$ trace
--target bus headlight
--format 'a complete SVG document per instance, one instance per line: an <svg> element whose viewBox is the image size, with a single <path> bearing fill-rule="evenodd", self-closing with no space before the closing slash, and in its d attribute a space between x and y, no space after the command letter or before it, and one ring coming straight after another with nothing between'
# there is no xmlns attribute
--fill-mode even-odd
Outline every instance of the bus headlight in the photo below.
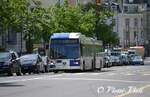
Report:
<svg viewBox="0 0 150 97"><path fill-rule="evenodd" d="M73 63L75 64L79 64L79 62L77 61L75 62Z"/></svg>
<svg viewBox="0 0 150 97"><path fill-rule="evenodd" d="M50 61L50 65L54 65L54 62L52 61Z"/></svg>
<svg viewBox="0 0 150 97"><path fill-rule="evenodd" d="M70 60L70 66L79 66L80 65L80 61L78 60Z"/></svg>

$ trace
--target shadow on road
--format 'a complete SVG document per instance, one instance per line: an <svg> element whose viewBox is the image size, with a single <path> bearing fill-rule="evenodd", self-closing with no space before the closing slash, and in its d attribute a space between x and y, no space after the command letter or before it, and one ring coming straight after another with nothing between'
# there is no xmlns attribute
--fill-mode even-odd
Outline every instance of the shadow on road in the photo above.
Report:
<svg viewBox="0 0 150 97"><path fill-rule="evenodd" d="M65 71L65 73L98 73L107 72L111 72L115 70L112 70L108 69L110 70L104 69L100 70L95 70L91 71L93 70L80 71Z"/></svg>
<svg viewBox="0 0 150 97"><path fill-rule="evenodd" d="M99 72L111 72L116 70L102 70Z"/></svg>
<svg viewBox="0 0 150 97"><path fill-rule="evenodd" d="M0 83L0 87L23 87L25 85L20 85L13 83Z"/></svg>

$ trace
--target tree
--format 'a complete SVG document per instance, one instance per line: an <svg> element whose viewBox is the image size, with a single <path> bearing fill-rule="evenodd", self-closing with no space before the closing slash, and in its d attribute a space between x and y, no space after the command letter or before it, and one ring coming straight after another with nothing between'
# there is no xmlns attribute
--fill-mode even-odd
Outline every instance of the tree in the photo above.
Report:
<svg viewBox="0 0 150 97"><path fill-rule="evenodd" d="M27 4L26 0L0 0L0 21L1 19L0 25L3 29L4 31L9 29L10 26L12 26L16 28L17 28L18 24L20 24L22 20L23 15L27 8Z"/></svg>
<svg viewBox="0 0 150 97"><path fill-rule="evenodd" d="M115 24L113 20L113 14L110 10L109 6L105 7L107 6L102 5L98 5L91 3L87 3L89 4L86 4L83 10L86 11L91 10L89 9L94 9L94 11L96 18L96 25L94 30L93 31L95 35L98 39L102 40L104 45L110 44L114 44L114 45L118 43L118 38L115 32L113 32L113 28ZM109 25L107 22L107 20L110 19L112 20L112 23L111 21Z"/></svg>
<svg viewBox="0 0 150 97"><path fill-rule="evenodd" d="M51 31L52 33L55 32L79 32L83 33L87 35L89 35L89 32L92 31L95 25L95 21L96 19L93 13L93 10L90 10L85 13L82 9L82 5L74 6L68 4L68 0L65 0L64 4L58 4L54 6L50 7L51 25L51 29L52 27Z"/></svg>
<svg viewBox="0 0 150 97"><path fill-rule="evenodd" d="M6 33L10 30L8 29L16 30L16 32L19 30L17 30L20 26L19 24L21 23L23 19L22 19L25 14L24 14L27 8L28 2L27 4L27 0L0 0L0 26L2 30L1 31L3 32L1 32L3 47L1 48L5 48L6 46L6 41L5 37L6 39L5 33Z"/></svg>
<svg viewBox="0 0 150 97"><path fill-rule="evenodd" d="M46 29L43 29L48 27L46 23L46 9L41 7L40 4L40 2L36 2L33 0L0 0L0 18L1 22L0 23L0 28L1 26L3 30L3 34L5 32L11 27L17 32L22 32L25 36L24 38L26 42L26 46L27 52L31 53L33 48L33 40L40 41L42 33L40 33Z"/></svg>

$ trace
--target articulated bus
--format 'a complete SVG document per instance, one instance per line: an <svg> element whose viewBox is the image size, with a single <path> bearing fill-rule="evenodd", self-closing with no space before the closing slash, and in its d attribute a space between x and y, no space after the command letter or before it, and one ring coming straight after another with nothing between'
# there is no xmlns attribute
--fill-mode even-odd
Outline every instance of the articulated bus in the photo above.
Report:
<svg viewBox="0 0 150 97"><path fill-rule="evenodd" d="M50 37L50 41L49 48L50 52L49 56L51 60L50 65L51 63L51 70L53 70L55 72L62 70L64 71L67 70L83 70L81 71L88 70L92 70L97 69L101 70L101 69L103 66L103 58L100 53L101 53L103 49L102 48L102 42L86 36L80 33L55 33Z"/></svg>

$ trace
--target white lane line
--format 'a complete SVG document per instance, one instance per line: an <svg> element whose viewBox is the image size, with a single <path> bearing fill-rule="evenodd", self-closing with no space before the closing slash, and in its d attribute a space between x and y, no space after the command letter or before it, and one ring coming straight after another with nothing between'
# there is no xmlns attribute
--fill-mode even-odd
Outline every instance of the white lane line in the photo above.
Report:
<svg viewBox="0 0 150 97"><path fill-rule="evenodd" d="M115 73L110 73L106 75L112 76L113 75L118 75Z"/></svg>
<svg viewBox="0 0 150 97"><path fill-rule="evenodd" d="M7 83L20 82L30 81L35 80L40 80L49 78L53 78L63 76L63 74L59 74L57 75L45 76L39 77L29 78L23 79L19 79L9 80L1 81L0 83Z"/></svg>
<svg viewBox="0 0 150 97"><path fill-rule="evenodd" d="M90 73L90 75L101 75L103 73Z"/></svg>
<svg viewBox="0 0 150 97"><path fill-rule="evenodd" d="M142 74L145 75L150 75L150 74Z"/></svg>
<svg viewBox="0 0 150 97"><path fill-rule="evenodd" d="M88 73L73 73L70 75L83 75Z"/></svg>
<svg viewBox="0 0 150 97"><path fill-rule="evenodd" d="M132 73L125 73L127 74L123 74L126 75L136 75Z"/></svg>
<svg viewBox="0 0 150 97"><path fill-rule="evenodd" d="M35 78L25 79L13 80L1 81L0 83L8 83L19 82L23 82L27 81L36 80L42 79L42 77L39 77Z"/></svg>
<svg viewBox="0 0 150 97"><path fill-rule="evenodd" d="M150 84L150 82L148 81L141 81L127 80L123 80L109 79L104 79L90 78L66 78L62 77L62 78L59 76L63 76L63 74L59 74L59 75L46 76L40 77L30 78L26 79L14 80L1 81L0 83L5 83L18 82L22 82L36 80L68 80L83 81L101 81L114 82L129 83L143 83L141 84L145 83L143 84L147 83ZM56 78L59 77L60 77L61 78Z"/></svg>
<svg viewBox="0 0 150 97"><path fill-rule="evenodd" d="M150 83L149 81L140 81L126 80L122 80L108 79L98 79L94 78L96 79L90 78L51 78L51 80L69 80L82 81L101 81L114 82L128 83L143 83L141 84L146 83Z"/></svg>

